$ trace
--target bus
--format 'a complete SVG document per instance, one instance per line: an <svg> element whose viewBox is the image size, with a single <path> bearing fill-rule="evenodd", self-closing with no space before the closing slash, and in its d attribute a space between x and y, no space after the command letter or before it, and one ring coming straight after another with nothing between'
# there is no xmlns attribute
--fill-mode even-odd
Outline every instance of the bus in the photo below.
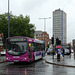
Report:
<svg viewBox="0 0 75 75"><path fill-rule="evenodd" d="M19 36L21 37L8 37L6 40L6 62L28 62L37 60L44 57L45 55L45 42L40 40L30 38L26 37L23 37Z"/></svg>

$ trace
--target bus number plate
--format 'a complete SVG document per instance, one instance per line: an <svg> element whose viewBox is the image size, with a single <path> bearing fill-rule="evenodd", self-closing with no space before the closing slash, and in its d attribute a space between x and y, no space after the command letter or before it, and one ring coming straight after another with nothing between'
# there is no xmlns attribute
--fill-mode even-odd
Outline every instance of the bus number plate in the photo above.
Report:
<svg viewBox="0 0 75 75"><path fill-rule="evenodd" d="M14 62L19 62L19 60L14 60Z"/></svg>
<svg viewBox="0 0 75 75"><path fill-rule="evenodd" d="M13 58L19 58L19 56L13 56Z"/></svg>

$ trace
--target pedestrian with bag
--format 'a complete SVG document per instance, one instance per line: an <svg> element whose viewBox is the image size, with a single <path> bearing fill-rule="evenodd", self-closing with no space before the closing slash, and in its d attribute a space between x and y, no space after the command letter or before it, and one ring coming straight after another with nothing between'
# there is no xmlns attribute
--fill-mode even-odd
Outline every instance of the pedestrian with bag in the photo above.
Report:
<svg viewBox="0 0 75 75"><path fill-rule="evenodd" d="M62 55L64 58L64 56L65 51L63 47L62 49Z"/></svg>
<svg viewBox="0 0 75 75"><path fill-rule="evenodd" d="M56 52L57 50L57 59L60 60L61 50L60 48L57 48Z"/></svg>
<svg viewBox="0 0 75 75"><path fill-rule="evenodd" d="M55 51L54 48L52 51L53 57L54 60Z"/></svg>

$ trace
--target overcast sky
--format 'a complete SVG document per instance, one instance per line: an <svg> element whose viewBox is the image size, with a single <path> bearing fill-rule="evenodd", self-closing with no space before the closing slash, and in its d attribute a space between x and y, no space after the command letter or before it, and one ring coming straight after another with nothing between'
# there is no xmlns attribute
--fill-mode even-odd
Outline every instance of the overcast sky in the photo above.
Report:
<svg viewBox="0 0 75 75"><path fill-rule="evenodd" d="M29 15L30 17L30 23L35 24L36 30L40 30L44 31L44 20L42 19L38 19L40 18L44 18L51 17L51 19L47 19L46 22L46 30L50 37L51 37L53 33L52 28L53 24L52 19L53 19L52 14L54 10L55 12L55 10L60 8L62 10L65 12L66 12L67 16L67 42L72 42L72 39L75 39L75 0L9 0L10 2L10 12L11 10L13 14L19 16L17 15L23 14L23 16ZM8 0L0 0L0 14L2 14L6 12L8 12Z"/></svg>

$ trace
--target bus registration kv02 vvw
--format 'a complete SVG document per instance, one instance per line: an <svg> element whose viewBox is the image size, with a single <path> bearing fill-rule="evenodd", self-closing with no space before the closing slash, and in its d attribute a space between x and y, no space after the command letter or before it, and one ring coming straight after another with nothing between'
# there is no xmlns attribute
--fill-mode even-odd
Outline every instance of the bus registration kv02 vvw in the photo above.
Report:
<svg viewBox="0 0 75 75"><path fill-rule="evenodd" d="M44 41L40 41L40 40L33 39L26 37L10 37L6 39L6 61L9 62L27 62L34 61L41 58L45 56L45 45Z"/></svg>

